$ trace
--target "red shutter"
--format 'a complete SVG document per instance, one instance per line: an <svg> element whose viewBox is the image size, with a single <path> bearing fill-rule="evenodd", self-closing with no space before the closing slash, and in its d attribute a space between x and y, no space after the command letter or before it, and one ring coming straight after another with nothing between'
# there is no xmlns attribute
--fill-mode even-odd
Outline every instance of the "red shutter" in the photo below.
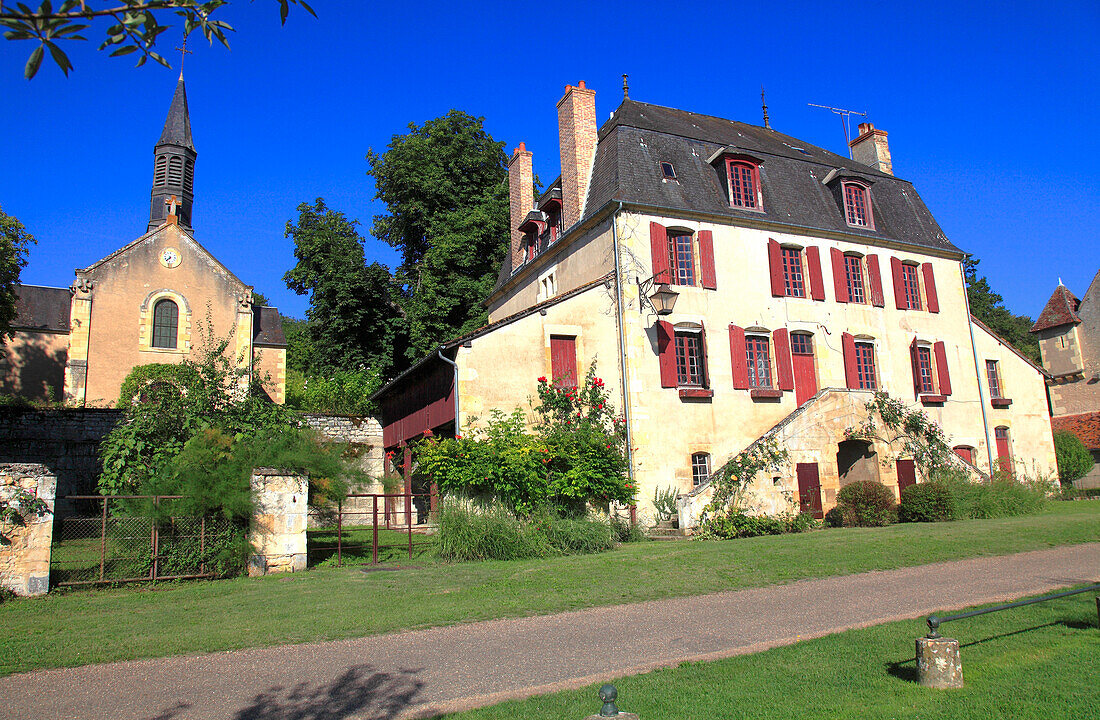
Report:
<svg viewBox="0 0 1100 720"><path fill-rule="evenodd" d="M702 360L701 375L702 387L706 388L710 388L709 373L709 361L707 349L706 336L705 327L700 327L700 340Z"/></svg>
<svg viewBox="0 0 1100 720"><path fill-rule="evenodd" d="M671 282L670 263L670 258L666 228L658 223L651 222L650 230L651 234L651 254L653 273L657 278L657 282Z"/></svg>
<svg viewBox="0 0 1100 720"><path fill-rule="evenodd" d="M794 380L790 341L788 331L784 328L775 330L772 334L776 366L776 373L780 390L787 391L794 389Z"/></svg>
<svg viewBox="0 0 1100 720"><path fill-rule="evenodd" d="M891 264L892 278L897 309L902 310L908 309L908 307L904 285L902 262L896 257L891 257Z"/></svg>
<svg viewBox="0 0 1100 720"><path fill-rule="evenodd" d="M951 395L952 391L946 354L945 344L941 341L934 344L938 382L938 394L946 396Z"/></svg>
<svg viewBox="0 0 1100 720"><path fill-rule="evenodd" d="M706 289L716 290L716 280L713 245L712 231L707 230L703 230L698 232L698 237L701 265L701 273L702 287Z"/></svg>
<svg viewBox="0 0 1100 720"><path fill-rule="evenodd" d="M811 296L813 300L821 301L825 300L825 294L821 269L819 250L817 246L808 246L806 250Z"/></svg>
<svg viewBox="0 0 1100 720"><path fill-rule="evenodd" d="M835 296L837 302L844 303L849 303L849 296L846 275L844 254L837 248L831 248L830 250Z"/></svg>
<svg viewBox="0 0 1100 720"><path fill-rule="evenodd" d="M673 325L666 321L658 320L656 324L657 340L661 380L661 387L676 387L678 383L676 364L674 333Z"/></svg>
<svg viewBox="0 0 1100 720"><path fill-rule="evenodd" d="M852 334L846 332L842 334L842 345L845 374L847 387L851 389L859 389L859 385L854 338Z"/></svg>
<svg viewBox="0 0 1100 720"><path fill-rule="evenodd" d="M884 296L882 286L879 264L877 255L867 255L866 258L870 289L871 302L873 306L880 307L884 307Z"/></svg>
<svg viewBox="0 0 1100 720"><path fill-rule="evenodd" d="M744 329L731 324L729 330L733 389L749 389L745 334Z"/></svg>
<svg viewBox="0 0 1100 720"><path fill-rule="evenodd" d="M551 348L551 378L553 383L560 387L577 387L577 367L575 337L567 336L551 336L550 340Z"/></svg>
<svg viewBox="0 0 1100 720"><path fill-rule="evenodd" d="M914 338L910 345L911 363L914 391L916 397L921 393L920 368L919 352L916 338Z"/></svg>
<svg viewBox="0 0 1100 720"><path fill-rule="evenodd" d="M933 269L931 263L923 263L922 270L925 286L925 293L928 312L939 313L939 306Z"/></svg>
<svg viewBox="0 0 1100 720"><path fill-rule="evenodd" d="M772 295L775 297L781 297L785 296L784 277L781 250L778 242L773 239L769 239L768 244L768 253L770 269L771 285Z"/></svg>

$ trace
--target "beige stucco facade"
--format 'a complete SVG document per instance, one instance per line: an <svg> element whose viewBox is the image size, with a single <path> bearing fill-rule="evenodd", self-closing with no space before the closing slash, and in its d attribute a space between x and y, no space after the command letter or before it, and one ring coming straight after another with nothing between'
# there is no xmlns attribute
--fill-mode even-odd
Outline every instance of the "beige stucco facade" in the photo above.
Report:
<svg viewBox="0 0 1100 720"><path fill-rule="evenodd" d="M0 351L0 393L24 398L32 402L46 403L59 401L63 397L64 373L69 349L69 333L30 329L15 329Z"/></svg>

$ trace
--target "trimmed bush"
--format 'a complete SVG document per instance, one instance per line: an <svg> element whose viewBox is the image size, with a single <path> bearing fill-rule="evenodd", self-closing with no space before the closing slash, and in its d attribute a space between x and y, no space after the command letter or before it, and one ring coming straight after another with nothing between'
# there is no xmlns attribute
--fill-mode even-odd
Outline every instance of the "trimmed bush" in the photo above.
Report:
<svg viewBox="0 0 1100 720"><path fill-rule="evenodd" d="M954 519L956 515L956 499L949 486L938 482L926 482L909 486L901 492L901 500L898 506L898 518L900 522L940 522Z"/></svg>
<svg viewBox="0 0 1100 720"><path fill-rule="evenodd" d="M1067 431L1055 431L1053 436L1059 477L1063 487L1070 486L1077 480L1085 476L1094 467L1094 461L1092 455L1079 437Z"/></svg>
<svg viewBox="0 0 1100 720"><path fill-rule="evenodd" d="M896 505L892 491L877 481L864 480L852 482L840 489L837 495L837 506L840 510L844 526L876 527L887 525L896 518Z"/></svg>
<svg viewBox="0 0 1100 720"><path fill-rule="evenodd" d="M842 510L839 506L835 506L825 513L824 520L826 526L836 528L844 527Z"/></svg>
<svg viewBox="0 0 1100 720"><path fill-rule="evenodd" d="M723 515L711 518L706 529L706 536L724 539L729 539L803 532L813 526L813 516L807 513L757 516L749 515L738 509Z"/></svg>

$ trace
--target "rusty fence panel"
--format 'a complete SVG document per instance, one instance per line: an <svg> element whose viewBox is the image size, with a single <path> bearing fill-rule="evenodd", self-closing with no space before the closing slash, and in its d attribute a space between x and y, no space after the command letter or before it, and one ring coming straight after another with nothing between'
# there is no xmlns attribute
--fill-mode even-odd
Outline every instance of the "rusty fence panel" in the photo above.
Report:
<svg viewBox="0 0 1100 720"><path fill-rule="evenodd" d="M309 565L336 565L377 564L408 561L429 552L433 544L432 536L437 529L438 494L434 491L427 493L351 493L334 505L310 508L307 555Z"/></svg>
<svg viewBox="0 0 1100 720"><path fill-rule="evenodd" d="M71 503L76 513L68 516L56 518L50 564L52 585L66 586L176 579L213 577L217 574L214 565L215 557L239 536L240 530L228 519L220 517L175 516L170 507L180 496L89 496L58 497ZM147 513L147 502L152 504L158 512Z"/></svg>

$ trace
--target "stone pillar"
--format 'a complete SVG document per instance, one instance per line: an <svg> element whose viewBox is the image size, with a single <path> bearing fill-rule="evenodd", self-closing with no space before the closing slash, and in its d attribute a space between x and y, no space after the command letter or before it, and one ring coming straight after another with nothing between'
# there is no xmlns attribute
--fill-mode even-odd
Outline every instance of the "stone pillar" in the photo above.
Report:
<svg viewBox="0 0 1100 720"><path fill-rule="evenodd" d="M916 640L916 659L919 685L938 689L963 688L963 679L958 640L941 637L923 637Z"/></svg>
<svg viewBox="0 0 1100 720"><path fill-rule="evenodd" d="M255 506L250 535L252 550L249 561L249 576L256 576L276 572L291 572L303 570L307 567L307 540L306 533L308 509L308 478L296 475L289 471L269 468L253 469L251 488L255 498Z"/></svg>
<svg viewBox="0 0 1100 720"><path fill-rule="evenodd" d="M24 525L5 523L0 522L0 534L6 538L6 543L0 545L0 586L24 596L45 594L49 588L49 579L56 478L43 464L0 464L0 499L11 502L19 489L42 500L49 510L44 515L23 514Z"/></svg>

